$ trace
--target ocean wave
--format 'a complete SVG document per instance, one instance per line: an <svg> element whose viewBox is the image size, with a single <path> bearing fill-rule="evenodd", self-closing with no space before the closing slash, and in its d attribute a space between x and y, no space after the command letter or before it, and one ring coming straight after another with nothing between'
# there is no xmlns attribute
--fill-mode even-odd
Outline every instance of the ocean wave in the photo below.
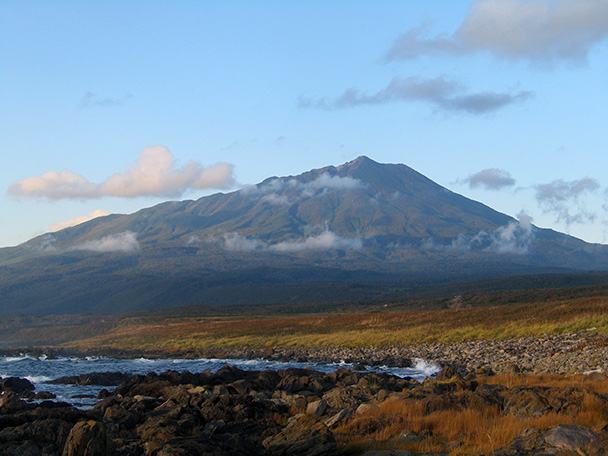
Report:
<svg viewBox="0 0 608 456"><path fill-rule="evenodd" d="M414 358L413 368L421 372L427 376L431 376L437 374L442 368L437 364L426 360L421 358Z"/></svg>
<svg viewBox="0 0 608 456"><path fill-rule="evenodd" d="M22 377L28 380L33 384L44 383L53 379L52 377L44 376L26 376Z"/></svg>

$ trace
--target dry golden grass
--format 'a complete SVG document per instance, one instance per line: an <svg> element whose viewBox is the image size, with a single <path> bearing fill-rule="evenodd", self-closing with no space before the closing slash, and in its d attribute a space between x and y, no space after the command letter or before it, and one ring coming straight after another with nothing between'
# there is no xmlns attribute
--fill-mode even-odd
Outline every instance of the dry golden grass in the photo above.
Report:
<svg viewBox="0 0 608 456"><path fill-rule="evenodd" d="M364 450L377 449L405 449L416 453L423 452L447 452L454 455L477 454L487 454L506 445L525 427L547 428L562 424L574 424L598 430L607 423L608 410L605 402L594 396L584 393L581 410L574 415L558 413L548 413L538 418L519 419L511 415L503 415L496 407L490 406L460 410L443 410L427 414L421 401L390 399L381 404L378 409L368 411L334 430L339 445L345 454L356 454ZM397 437L405 430L412 431L425 438L421 442L403 441Z"/></svg>
<svg viewBox="0 0 608 456"><path fill-rule="evenodd" d="M338 443L344 454L358 454L362 451L374 449L405 449L415 453L428 452L447 452L454 455L487 454L506 445L525 427L547 428L562 424L573 424L599 431L608 421L608 402L595 393L608 393L608 382L602 379L593 380L582 375L571 376L555 375L521 376L503 376L477 378L478 383L499 384L510 387L519 386L542 386L562 388L567 387L577 389L581 405L580 409L570 413L551 412L535 418L519 419L512 415L502 413L496 406L479 405L461 410L450 409L426 413L423 400L390 398L374 408L370 408L334 430ZM419 442L399 440L398 435L407 430L425 438Z"/></svg>
<svg viewBox="0 0 608 456"><path fill-rule="evenodd" d="M507 306L434 311L359 313L316 315L302 315L274 318L263 317L189 318L128 318L107 333L93 338L70 343L65 346L123 348L147 350L151 349L167 351L256 348L334 346L358 347L365 346L377 347L428 342L453 342L476 339L490 339L572 332L594 327L599 332L608 333L608 297L572 299L568 301L514 304Z"/></svg>

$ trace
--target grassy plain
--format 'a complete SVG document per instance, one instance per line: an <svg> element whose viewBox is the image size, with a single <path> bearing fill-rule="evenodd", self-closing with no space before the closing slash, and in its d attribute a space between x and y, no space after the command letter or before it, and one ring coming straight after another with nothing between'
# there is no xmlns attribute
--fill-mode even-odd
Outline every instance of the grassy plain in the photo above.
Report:
<svg viewBox="0 0 608 456"><path fill-rule="evenodd" d="M464 340L492 339L549 334L560 334L593 328L597 332L608 333L608 296L583 296L504 305L468 308L462 297L453 298L446 310L398 310L387 304L366 307L363 311L352 308L341 312L287 315L281 316L264 315L186 316L127 316L115 322L111 328L91 337L80 338L63 344L66 348L92 348L162 353L201 352L243 349L328 347L382 347L430 342L456 342Z"/></svg>

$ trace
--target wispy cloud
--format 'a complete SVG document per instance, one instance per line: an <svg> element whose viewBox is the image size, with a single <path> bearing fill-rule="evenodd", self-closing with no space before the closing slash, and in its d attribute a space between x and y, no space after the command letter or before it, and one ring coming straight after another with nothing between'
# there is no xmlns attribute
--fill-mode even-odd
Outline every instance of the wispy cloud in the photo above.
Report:
<svg viewBox="0 0 608 456"><path fill-rule="evenodd" d="M411 29L399 37L386 55L387 60L412 59L422 55L435 54L459 55L487 51L500 58L550 63L558 61L585 62L591 48L608 37L608 2L601 0L478 0L471 4L465 18L457 30L452 35L444 33L430 38L425 37L429 29L429 23Z"/></svg>
<svg viewBox="0 0 608 456"><path fill-rule="evenodd" d="M98 96L94 93L89 91L84 94L79 103L78 106L81 110L93 107L109 107L120 106L124 104L134 96L129 93L127 93L121 97L117 98L106 97L102 98Z"/></svg>
<svg viewBox="0 0 608 456"><path fill-rule="evenodd" d="M488 190L500 190L506 187L514 186L516 182L506 170L494 168L488 168L471 175L466 178L461 180L457 180L457 183L461 183L468 184L470 188L475 188L482 187Z"/></svg>
<svg viewBox="0 0 608 456"><path fill-rule="evenodd" d="M276 205L288 205L301 198L310 197L328 192L334 190L351 190L364 187L364 183L358 179L347 176L343 177L325 172L309 181L293 178L280 178L272 179L254 186L249 186L242 189L243 194L252 197L259 197L261 201Z"/></svg>
<svg viewBox="0 0 608 456"><path fill-rule="evenodd" d="M309 236L305 238L291 241L285 241L269 246L270 250L280 252L298 252L308 250L333 250L337 249L358 250L363 247L363 240L356 238L352 239L342 237L328 230L315 236Z"/></svg>
<svg viewBox="0 0 608 456"><path fill-rule="evenodd" d="M106 216L110 214L108 211L99 209L88 215L82 216L52 224L51 223L49 227L51 232L55 232L63 229L81 224L87 222L96 218Z"/></svg>
<svg viewBox="0 0 608 456"><path fill-rule="evenodd" d="M255 250L267 250L268 246L267 244L257 239L249 237L242 236L238 233L227 233L223 235L221 239L223 242L225 249L231 251L242 251L247 252Z"/></svg>
<svg viewBox="0 0 608 456"><path fill-rule="evenodd" d="M129 252L136 251L140 249L136 234L130 231L125 231L125 232L114 235L104 237L98 240L90 241L74 247L74 250L85 250L103 253L110 252Z"/></svg>
<svg viewBox="0 0 608 456"><path fill-rule="evenodd" d="M363 240L356 238L345 238L334 233L328 229L320 233L308 235L302 237L276 243L268 243L256 238L243 236L236 232L230 233L226 233L220 237L209 238L208 242L218 243L223 244L225 250L246 252L255 251L265 251L285 253L286 252L300 252L310 250L334 250L338 249L353 250L360 250L363 246Z"/></svg>
<svg viewBox="0 0 608 456"><path fill-rule="evenodd" d="M431 238L425 240L422 245L423 249L438 251L476 251L491 252L505 254L527 254L534 239L534 229L531 218L525 214L521 213L518 221L514 221L493 231L481 231L473 236L467 235L461 235L455 238L449 243L440 243Z"/></svg>
<svg viewBox="0 0 608 456"><path fill-rule="evenodd" d="M90 182L82 176L69 170L59 172L50 171L38 176L23 178L8 188L8 193L14 196L39 197L52 200L65 199L92 199L104 197L115 197L130 198L144 196L176 197L191 189L218 188L228 188L234 184L233 164L221 163L205 168L197 162L189 161L182 168L177 168L171 152L163 146L145 147L135 165L130 167L123 173L114 174L99 184Z"/></svg>
<svg viewBox="0 0 608 456"><path fill-rule="evenodd" d="M582 178L584 179L570 181L556 180L548 184L541 184L535 186L537 201L545 213L552 213L556 215L558 221L564 222L568 228L573 224L577 224L589 222L593 222L596 217L595 213L587 210L584 204L583 197L588 194L596 193L600 188L598 181L592 178Z"/></svg>
<svg viewBox="0 0 608 456"><path fill-rule="evenodd" d="M478 93L468 94L464 93L464 89L454 82L448 80L442 76L430 79L424 79L416 77L400 78L395 78L383 89L371 94L352 88L348 89L340 96L334 99L330 99L326 97L316 100L302 97L297 101L300 108L341 109L364 105L377 105L400 101L413 102L417 101L431 103L437 108L448 111L460 111L472 114L484 114L499 110L509 105L526 101L534 95L532 91L520 91L515 93L486 91Z"/></svg>

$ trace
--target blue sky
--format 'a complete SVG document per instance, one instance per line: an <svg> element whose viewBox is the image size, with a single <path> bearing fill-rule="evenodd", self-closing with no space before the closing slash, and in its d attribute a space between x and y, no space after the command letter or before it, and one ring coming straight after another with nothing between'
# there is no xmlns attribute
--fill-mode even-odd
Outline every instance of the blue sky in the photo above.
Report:
<svg viewBox="0 0 608 456"><path fill-rule="evenodd" d="M328 165L338 165L362 155L384 163L405 163L443 186L513 216L529 215L537 226L554 228L591 242L608 243L608 158L606 125L608 120L608 4L605 0L353 1L199 1L51 2L3 0L0 6L0 246L14 245L95 214L130 213L169 199L192 199L258 182L270 176L292 175Z"/></svg>

